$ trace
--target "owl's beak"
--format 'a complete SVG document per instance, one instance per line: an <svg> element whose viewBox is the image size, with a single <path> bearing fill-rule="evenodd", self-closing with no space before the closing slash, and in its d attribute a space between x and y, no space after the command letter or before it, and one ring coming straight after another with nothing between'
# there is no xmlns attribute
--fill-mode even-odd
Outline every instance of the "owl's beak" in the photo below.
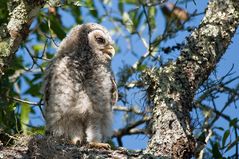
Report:
<svg viewBox="0 0 239 159"><path fill-rule="evenodd" d="M115 50L113 46L111 45L107 45L103 51L106 55L107 54L109 59L111 59L115 54Z"/></svg>

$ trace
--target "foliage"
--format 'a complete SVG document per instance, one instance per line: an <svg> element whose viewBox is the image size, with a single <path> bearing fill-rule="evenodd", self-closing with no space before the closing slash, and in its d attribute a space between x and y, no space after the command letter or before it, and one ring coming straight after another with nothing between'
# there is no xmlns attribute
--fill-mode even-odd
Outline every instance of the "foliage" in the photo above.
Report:
<svg viewBox="0 0 239 159"><path fill-rule="evenodd" d="M171 42L183 35L188 35L194 27L191 22L202 14L196 11L188 13L186 5L197 5L194 1L190 2L186 0L177 2L176 5L169 3L166 5L160 5L156 2L146 3L144 1L124 0L120 0L116 2L106 0L102 1L95 1L85 0L83 1L69 1L67 6L59 0L58 7L46 5L41 11L31 26L31 31L28 39L24 42L14 58L10 67L5 73L0 82L0 129L10 134L21 133L44 133L44 123L42 111L42 97L41 90L44 71L50 59L53 57L60 40L64 38L69 30L73 25L91 21L103 24L111 31L116 42L117 54L113 63L113 68L115 72L120 95L119 104L113 108L117 112L122 112L125 123L121 128L116 130L114 136L117 140L117 145L123 146L122 136L143 134L150 136L150 125L149 121L152 105L147 98L147 94L144 83L140 77L148 69L153 70L156 68L162 67L176 58L180 49L184 44L184 40L177 40L178 42ZM232 118L224 111L228 108L238 111L237 106L239 96L238 92L239 86L238 76L232 73L232 68L226 75L218 78L215 71L211 76L200 88L195 96L194 105L194 109L192 113L194 132L200 141L207 143L207 148L204 149L204 155L216 158L222 158L228 156L232 157L238 155L238 149L239 135L238 137L239 122L238 118ZM0 8L0 24L7 23L7 0L4 0ZM221 117L228 126L221 126L218 122ZM218 99L223 97L227 97L225 103L221 104Z"/></svg>

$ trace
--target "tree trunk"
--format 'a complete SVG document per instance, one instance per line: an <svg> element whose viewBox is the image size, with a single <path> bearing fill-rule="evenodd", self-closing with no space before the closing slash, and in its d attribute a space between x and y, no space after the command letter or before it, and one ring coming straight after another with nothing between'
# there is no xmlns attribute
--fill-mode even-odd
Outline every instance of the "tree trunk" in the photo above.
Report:
<svg viewBox="0 0 239 159"><path fill-rule="evenodd" d="M153 122L152 129L153 134L148 144L146 152L158 156L169 158L189 158L193 156L196 146L196 141L193 137L190 122L190 112L193 106L192 102L196 91L199 87L208 77L228 47L239 23L239 0L212 0L209 4L204 17L199 27L188 37L186 46L181 50L181 54L177 60L158 70L152 70L146 71L144 76L145 82L149 87L150 96L155 106L153 111L152 124Z"/></svg>

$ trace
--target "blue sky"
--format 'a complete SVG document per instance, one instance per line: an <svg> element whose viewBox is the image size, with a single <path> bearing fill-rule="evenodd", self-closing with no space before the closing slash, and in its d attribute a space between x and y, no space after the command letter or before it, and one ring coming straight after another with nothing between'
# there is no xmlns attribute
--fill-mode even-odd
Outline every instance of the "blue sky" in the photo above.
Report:
<svg viewBox="0 0 239 159"><path fill-rule="evenodd" d="M235 72L234 76L239 75L239 61L238 63L239 56L238 52L239 48L238 42L239 38L238 32L233 39L231 44L228 49L226 53L218 64L217 67L217 74L219 78L226 74L234 63L234 68L233 72ZM113 34L113 39L119 39L119 42L117 43L121 49L121 51L117 53L112 62L112 68L115 75L119 72L120 68L124 66L124 64L132 65L137 61L137 57L136 57L127 49L128 43L120 33ZM147 136L141 135L134 135L132 136L127 136L123 138L123 143L126 148L135 149L140 149L145 148L148 140ZM196 9L199 13L203 12L207 5L207 1L196 0L196 5L190 1L187 6L181 4L180 7L184 8L190 12L188 13L193 13ZM181 32L173 39L169 40L161 45L164 46L171 46L177 43L185 41L185 37L191 33L185 32ZM135 34L134 38L133 49L139 56L144 54L147 50L139 39ZM72 25L76 25L74 20L67 12L61 11L62 16L64 25L70 28ZM114 129L123 127L125 123L122 119L123 113L117 112L115 115ZM163 28L165 24L165 20L162 16L161 11L157 15L158 20L157 25L159 26L155 32L159 33L163 32ZM37 115L41 117L36 119L36 115L30 117L35 118L31 120L33 125L40 125L45 124L40 114L40 111L36 108ZM185 25L190 26L198 26L198 25L203 17L203 15L194 18ZM220 111L220 108L227 99L227 96L220 96L217 100L218 108ZM229 114L233 117L239 117L238 112L233 109L228 108L225 112ZM131 95L130 98L132 98L132 104L137 104L141 98L139 94L139 96ZM219 119L216 124L223 127L227 128L228 124L222 119ZM93 18L86 14L86 11L83 16L85 22L92 22ZM113 26L109 21L103 21L102 25L103 25L110 30ZM167 58L176 58L179 53L176 53L176 55L161 55ZM113 2L112 4L112 8L115 9L116 15L118 11L117 8ZM38 100L29 96L29 100L34 101ZM21 54L24 52L20 49L17 54ZM34 45L36 41L34 39L30 45ZM100 8L100 14L103 14L103 10ZM26 54L25 58L31 60ZM146 31L145 33L142 35L146 35ZM35 38L34 36L29 38ZM134 93L129 91L128 93ZM222 133L221 131L217 133ZM130 9L130 6L127 7ZM120 105L123 103L119 103Z"/></svg>

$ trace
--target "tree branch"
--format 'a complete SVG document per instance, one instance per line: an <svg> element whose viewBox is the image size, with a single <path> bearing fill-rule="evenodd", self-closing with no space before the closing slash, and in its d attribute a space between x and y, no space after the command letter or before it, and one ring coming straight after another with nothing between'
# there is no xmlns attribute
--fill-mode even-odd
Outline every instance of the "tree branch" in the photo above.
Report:
<svg viewBox="0 0 239 159"><path fill-rule="evenodd" d="M0 26L1 30L0 35L0 79L4 72L4 68L8 67L11 58L17 50L22 41L25 40L29 33L29 28L34 18L45 3L45 1L43 0L37 0L33 1L27 0L12 0L14 1L10 1L6 4L8 5L10 18L9 19L8 24L5 23Z"/></svg>

